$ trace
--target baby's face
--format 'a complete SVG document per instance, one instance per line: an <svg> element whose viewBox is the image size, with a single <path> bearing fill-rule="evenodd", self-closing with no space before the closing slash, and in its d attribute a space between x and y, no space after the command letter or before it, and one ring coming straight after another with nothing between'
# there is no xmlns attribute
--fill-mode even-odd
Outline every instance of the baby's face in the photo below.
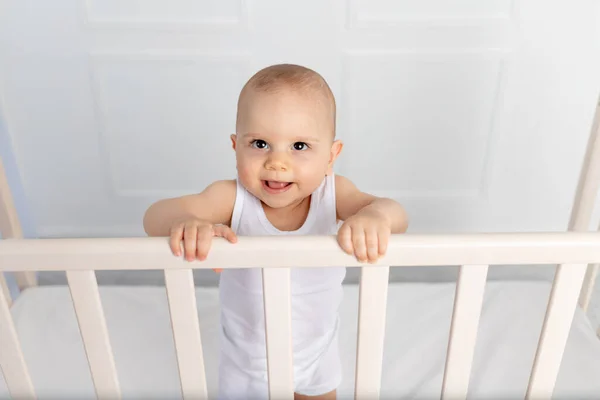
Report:
<svg viewBox="0 0 600 400"><path fill-rule="evenodd" d="M286 90L278 93L251 93L240 108L240 118L236 135L232 135L233 146L236 152L238 176L245 188L269 207L278 208L294 205L312 193L322 182L326 174L330 172L334 161L341 149L341 143L334 140L332 116L327 104L320 97L298 94Z"/></svg>

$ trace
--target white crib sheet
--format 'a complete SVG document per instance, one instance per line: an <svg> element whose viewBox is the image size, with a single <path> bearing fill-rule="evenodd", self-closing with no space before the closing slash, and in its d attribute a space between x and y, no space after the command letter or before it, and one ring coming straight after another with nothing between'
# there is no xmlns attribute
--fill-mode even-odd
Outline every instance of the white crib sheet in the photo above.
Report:
<svg viewBox="0 0 600 400"><path fill-rule="evenodd" d="M381 398L403 398L426 399L439 398L454 294L454 284L441 283L427 284L390 284ZM473 369L470 391L470 397L480 399L523 398L551 285L541 282L490 282L487 287ZM158 287L101 287L101 293L124 398L180 398L176 362L172 338L165 289ZM94 392L67 287L41 287L26 291L14 304L12 311L32 378L40 399L92 398ZM555 398L568 399L600 398L600 343L585 315L578 310L573 324L555 392ZM214 396L217 379L218 322L219 316L217 289L213 288L198 288L197 298L210 394ZM339 398L352 398L354 378L358 293L358 286L346 286L342 314L341 344L345 377ZM6 385L0 375L0 399L8 396Z"/></svg>

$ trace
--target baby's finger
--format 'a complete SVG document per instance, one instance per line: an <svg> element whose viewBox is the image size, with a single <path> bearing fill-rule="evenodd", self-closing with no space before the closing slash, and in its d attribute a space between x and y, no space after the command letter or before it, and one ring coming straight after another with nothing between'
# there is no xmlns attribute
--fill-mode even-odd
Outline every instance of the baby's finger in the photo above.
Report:
<svg viewBox="0 0 600 400"><path fill-rule="evenodd" d="M344 251L348 254L353 254L352 238L351 234L351 230L349 226L344 224L340 228L338 232L337 239L338 243L342 249Z"/></svg>
<svg viewBox="0 0 600 400"><path fill-rule="evenodd" d="M378 232L374 229L369 229L366 233L366 239L367 255L368 261L372 263L377 261L379 255L378 236Z"/></svg>
<svg viewBox="0 0 600 400"><path fill-rule="evenodd" d="M181 225L171 230L169 245L170 243L170 248L172 252L175 256L181 256L181 243L183 235L183 225Z"/></svg>
<svg viewBox="0 0 600 400"><path fill-rule="evenodd" d="M184 238L183 236L184 244L184 248L185 256L186 260L191 261L193 260L196 252L197 232L197 227L193 225L187 225L184 229Z"/></svg>
<svg viewBox="0 0 600 400"><path fill-rule="evenodd" d="M237 241L237 237L234 231L229 227L225 225L219 225L214 228L214 236L226 238L225 239L232 243L238 242Z"/></svg>
<svg viewBox="0 0 600 400"><path fill-rule="evenodd" d="M390 235L391 234L389 229L379 230L378 237L379 255L382 256L386 254L389 241Z"/></svg>
<svg viewBox="0 0 600 400"><path fill-rule="evenodd" d="M222 269L218 268L220 269L212 269L217 273L221 273L222 271Z"/></svg>
<svg viewBox="0 0 600 400"><path fill-rule="evenodd" d="M367 262L367 251L365 241L365 233L363 227L353 227L352 230L352 240L354 251L356 257L359 262Z"/></svg>
<svg viewBox="0 0 600 400"><path fill-rule="evenodd" d="M196 257L203 262L206 258L210 249L214 232L212 227L204 227L198 230L197 244Z"/></svg>

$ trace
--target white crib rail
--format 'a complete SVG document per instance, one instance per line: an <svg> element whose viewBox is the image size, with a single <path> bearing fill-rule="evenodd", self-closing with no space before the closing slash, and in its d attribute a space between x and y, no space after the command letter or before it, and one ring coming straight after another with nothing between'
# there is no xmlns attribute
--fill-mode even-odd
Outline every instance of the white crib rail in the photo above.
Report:
<svg viewBox="0 0 600 400"><path fill-rule="evenodd" d="M334 236L275 236L271 237L243 237L234 245L220 238L215 238L205 262L191 264L181 258L174 257L168 248L168 238L144 237L139 238L57 239L20 239L0 240L0 270L18 272L29 271L112 270L124 269L133 270L153 270L203 268L245 268L254 266L267 268L322 267L360 267L364 266L353 257L341 251ZM395 266L500 265L539 265L577 263L587 263L591 260L600 260L600 232L548 232L544 233L506 233L431 235L414 234L392 235L386 255L372 267ZM267 251L270 257L263 257Z"/></svg>
<svg viewBox="0 0 600 400"><path fill-rule="evenodd" d="M443 398L464 398L467 393L488 264L560 264L553 286L527 393L529 398L547 397L553 390L587 264L600 262L600 233L571 232L567 233L531 233L456 235L398 235L391 238L387 254L378 264L365 266L340 250L334 237L300 237L240 238L235 246L216 238L207 262L192 264L172 256L165 238L0 240L0 271L54 270L66 270L96 390L99 397L119 398L119 385L97 286L93 271L124 268L164 269L183 395L187 398L206 398L206 387L201 340L190 268L208 268L263 267L263 276L268 357L269 387L272 398L293 398L289 267L300 265L307 267L338 266L362 267L359 309L359 334L357 343L356 398L377 398L380 390L386 311L389 264L399 267L418 265L462 265L457 287L442 392ZM32 396L33 390L7 303L0 301L0 364L11 393ZM261 257L268 248L270 258Z"/></svg>

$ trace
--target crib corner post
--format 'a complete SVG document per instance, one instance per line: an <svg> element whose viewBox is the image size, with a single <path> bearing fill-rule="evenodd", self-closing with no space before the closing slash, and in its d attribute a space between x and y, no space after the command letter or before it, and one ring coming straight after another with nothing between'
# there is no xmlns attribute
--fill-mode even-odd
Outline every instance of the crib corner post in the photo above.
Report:
<svg viewBox="0 0 600 400"><path fill-rule="evenodd" d="M7 178L1 158L0 159L0 234L3 239L19 239L23 238L23 234L22 229L10 189ZM14 273L19 290L24 290L30 287L37 286L37 274L33 271L24 271Z"/></svg>
<svg viewBox="0 0 600 400"><path fill-rule="evenodd" d="M583 160L580 171L569 222L569 230L579 232L589 230L592 216L600 187L600 106L598 106L595 113ZM592 294L596 276L598 269L598 265L591 264L588 268L581 290L579 297L579 306L585 311L587 310Z"/></svg>

